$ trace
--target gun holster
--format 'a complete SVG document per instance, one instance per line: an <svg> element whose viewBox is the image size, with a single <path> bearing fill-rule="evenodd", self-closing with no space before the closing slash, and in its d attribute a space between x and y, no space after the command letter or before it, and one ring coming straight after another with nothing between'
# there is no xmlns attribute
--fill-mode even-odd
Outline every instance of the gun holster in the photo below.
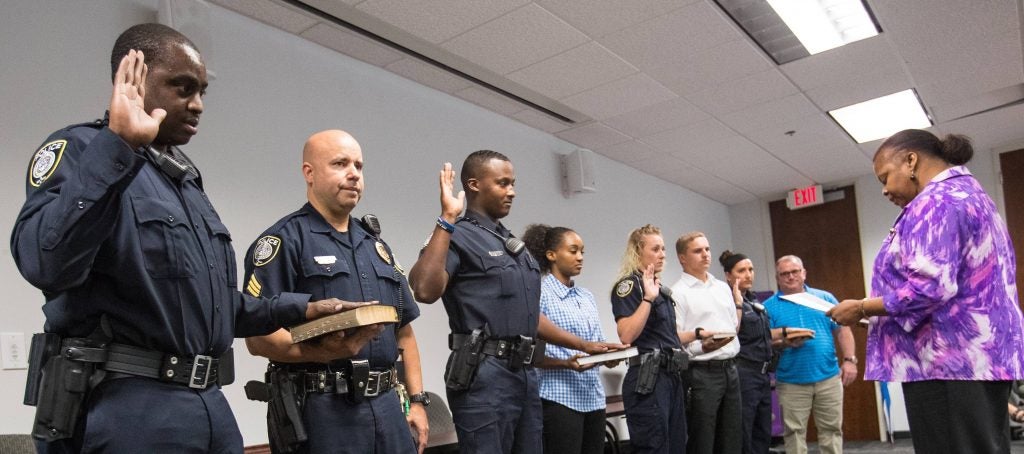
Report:
<svg viewBox="0 0 1024 454"><path fill-rule="evenodd" d="M48 442L73 437L85 401L90 390L103 379L104 372L97 367L106 361L107 351L101 342L84 338L71 338L62 340L56 334L34 334L30 355L30 369L25 398L26 403L33 399L37 407L32 433L34 438Z"/></svg>
<svg viewBox="0 0 1024 454"><path fill-rule="evenodd" d="M272 454L287 454L296 452L301 445L307 441L307 436L302 418L302 409L304 397L304 390L301 383L297 384L293 376L288 370L271 366L266 373L264 382L250 381L244 386L246 395L248 399L268 402L268 434Z"/></svg>
<svg viewBox="0 0 1024 454"><path fill-rule="evenodd" d="M664 353L660 350L654 350L642 356L634 391L638 394L644 395L649 394L654 390L663 358Z"/></svg>
<svg viewBox="0 0 1024 454"><path fill-rule="evenodd" d="M462 345L452 346L454 350L450 355L445 370L445 383L447 388L456 391L469 389L474 380L483 355L482 351L487 337L484 332L485 329L474 329L465 339Z"/></svg>
<svg viewBox="0 0 1024 454"><path fill-rule="evenodd" d="M689 356L680 349L670 349L671 356L667 366L667 370L670 374L674 374L681 377L684 371L688 370Z"/></svg>

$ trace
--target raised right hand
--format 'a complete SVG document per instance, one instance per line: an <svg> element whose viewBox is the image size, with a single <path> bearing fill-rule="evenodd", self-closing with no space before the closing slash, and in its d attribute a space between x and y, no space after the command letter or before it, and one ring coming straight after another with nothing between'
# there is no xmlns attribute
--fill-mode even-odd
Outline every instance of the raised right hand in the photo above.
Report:
<svg viewBox="0 0 1024 454"><path fill-rule="evenodd" d="M450 162L446 162L440 174L440 197L442 212L442 216L449 222L454 222L462 212L465 204L465 191L459 191L457 195L454 195L454 187L455 173Z"/></svg>
<svg viewBox="0 0 1024 454"><path fill-rule="evenodd" d="M655 276L653 263L644 269L642 277L643 281L643 298L649 302L653 302L658 296L660 289L660 280Z"/></svg>
<svg viewBox="0 0 1024 454"><path fill-rule="evenodd" d="M148 70L142 51L130 50L128 54L122 58L114 77L112 94L109 109L109 128L129 145L134 148L150 144L157 136L160 124L166 116L166 110L158 108L154 109L148 114L145 109L145 87Z"/></svg>

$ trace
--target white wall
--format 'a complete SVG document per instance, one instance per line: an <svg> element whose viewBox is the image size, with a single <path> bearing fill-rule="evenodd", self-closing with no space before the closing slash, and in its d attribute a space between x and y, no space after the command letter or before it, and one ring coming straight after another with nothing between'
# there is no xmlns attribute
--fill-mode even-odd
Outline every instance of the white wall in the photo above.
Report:
<svg viewBox="0 0 1024 454"><path fill-rule="evenodd" d="M614 324L607 298L629 230L648 222L661 226L669 245L683 232L698 229L707 232L715 249L731 248L730 215L725 206L602 157L595 160L599 193L562 198L555 154L571 151L573 146L553 136L214 6L211 21L217 79L211 82L199 135L185 149L203 172L207 190L232 234L239 257L262 230L305 201L299 166L301 144L310 133L327 128L345 128L361 142L366 157L367 192L356 213L373 212L381 218L383 234L408 270L439 211L436 174L445 160L459 165L467 153L487 147L510 155L518 177L516 205L506 224L516 233L533 221L575 228L587 243L586 269L578 282L598 295L605 333L614 340ZM155 20L156 0L88 2L42 1L5 2L0 20L0 119L2 145L0 176L6 196L0 201L0 231L9 233L24 197L25 172L30 156L50 132L71 123L91 120L103 114L109 95L109 51L117 35L131 24ZM0 332L32 333L42 329L41 295L20 278L5 241L0 259L0 283L6 292ZM443 393L441 375L446 353L447 318L441 305L421 305L422 317L415 324L425 365L425 388ZM32 408L21 405L25 371L0 371L0 405L6 417L0 419L0 433L25 433L31 429ZM247 401L239 384L226 388L247 445L265 443L264 404ZM237 377L240 382L261 377L265 362L249 356L241 341L236 342ZM673 281L680 273L679 265L670 259L665 278Z"/></svg>

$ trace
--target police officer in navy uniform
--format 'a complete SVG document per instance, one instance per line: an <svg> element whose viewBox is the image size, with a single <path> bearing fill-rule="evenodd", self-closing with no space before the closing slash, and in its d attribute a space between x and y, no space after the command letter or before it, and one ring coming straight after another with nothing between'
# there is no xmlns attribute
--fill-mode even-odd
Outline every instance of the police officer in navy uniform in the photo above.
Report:
<svg viewBox="0 0 1024 454"><path fill-rule="evenodd" d="M770 376L773 353L773 336L767 312L752 290L755 273L752 262L746 255L726 250L722 253L719 259L731 288L738 288L742 293L742 315L737 336L740 342L740 350L736 357L741 393L743 436L743 454L765 454L769 452L771 440L771 393Z"/></svg>
<svg viewBox="0 0 1024 454"><path fill-rule="evenodd" d="M461 171L461 182L466 191L454 194L454 172L450 163L445 163L440 175L442 213L419 259L410 271L410 282L417 301L430 304L442 296L450 327L449 345L457 351L449 360L446 376L450 378L461 346L468 345L464 339L471 339L474 331L483 331L482 356L474 371L474 379L463 389L454 388L449 378L446 392L454 419L461 453L537 453L542 451L542 412L537 373L530 364L533 354L543 355L535 346L538 335L546 341L589 353L601 353L620 345L585 341L557 327L539 312L540 267L524 247L499 220L509 214L514 196L515 177L512 164L505 155L491 150L479 150L467 156ZM465 215L459 219L465 201L468 205Z"/></svg>
<svg viewBox="0 0 1024 454"><path fill-rule="evenodd" d="M629 236L618 280L611 293L611 302L620 341L637 346L642 355L630 358L628 370L622 385L623 400L632 451L636 453L685 453L687 438L685 399L686 388L678 371L671 371L665 358L666 351L684 355L676 328L675 303L667 290L662 290L659 275L665 263L664 241L658 228L649 224L632 231ZM649 360L652 366L653 380L646 391L638 389L638 382L646 381L640 372Z"/></svg>
<svg viewBox="0 0 1024 454"><path fill-rule="evenodd" d="M371 302L393 306L400 312L400 325L372 325L347 334L339 332L320 339L293 344L290 334L284 329L268 336L246 339L250 352L271 359L272 367L288 369L300 383L316 385L306 387L302 417L309 441L299 451L313 453L411 453L417 451L410 433L410 426L417 432L420 452L426 447L428 426L424 405L430 403L423 392L418 349L411 323L420 315L402 270L391 251L372 226L350 216L364 190L362 151L359 144L348 132L328 130L311 135L303 150L302 171L306 181L308 203L272 226L251 246L245 260L245 291L255 296L292 292L312 295L314 299L335 297L350 301ZM404 362L407 391L412 395L407 423L395 386L395 361L401 349ZM368 360L372 386L360 395L351 377L352 370L360 366L359 360ZM338 393L336 386L318 387L319 377L337 377L335 373L347 374L347 393ZM323 342L348 343L349 353L337 356L337 349L324 349Z"/></svg>
<svg viewBox="0 0 1024 454"><path fill-rule="evenodd" d="M233 337L264 334L342 308L339 300L310 304L307 296L282 294L276 302L242 295L237 289L236 265L230 235L203 191L201 176L177 146L186 144L197 131L208 76L199 52L187 38L170 28L153 23L131 27L118 37L112 53L113 90L107 119L67 127L52 134L34 155L27 174L27 199L18 217L11 241L12 254L24 278L44 292L45 336L56 338L59 353L44 356L33 350L30 362L45 360L38 399L34 434L39 452L243 452L242 437L220 386L232 380L229 349Z"/></svg>

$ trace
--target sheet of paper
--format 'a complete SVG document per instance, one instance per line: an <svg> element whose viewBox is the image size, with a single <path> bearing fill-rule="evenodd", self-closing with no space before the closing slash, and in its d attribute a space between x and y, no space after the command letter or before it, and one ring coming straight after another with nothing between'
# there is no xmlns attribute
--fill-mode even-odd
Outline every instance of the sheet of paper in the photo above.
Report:
<svg viewBox="0 0 1024 454"><path fill-rule="evenodd" d="M809 308L824 312L826 312L835 306L833 304L807 292L785 295L780 295L780 298Z"/></svg>

